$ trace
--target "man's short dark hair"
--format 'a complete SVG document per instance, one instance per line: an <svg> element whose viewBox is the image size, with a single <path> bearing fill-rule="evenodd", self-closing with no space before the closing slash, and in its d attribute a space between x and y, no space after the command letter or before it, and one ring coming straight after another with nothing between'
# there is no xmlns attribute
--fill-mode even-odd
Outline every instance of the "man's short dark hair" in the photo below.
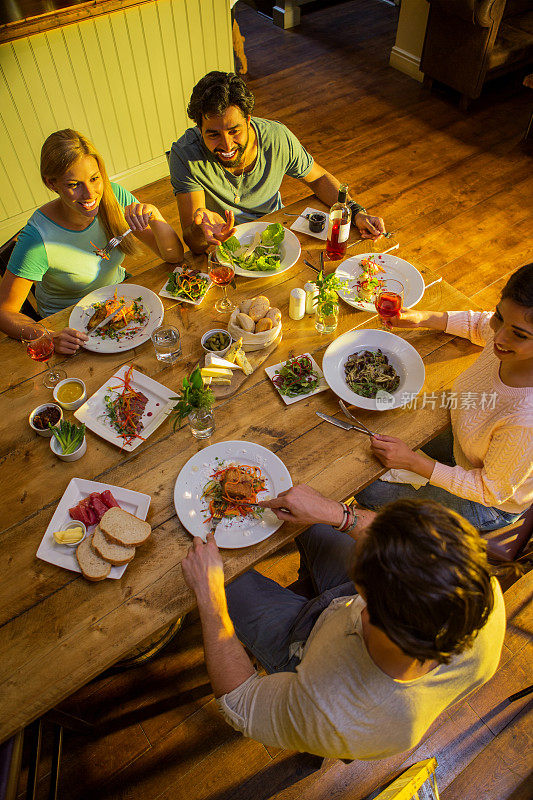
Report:
<svg viewBox="0 0 533 800"><path fill-rule="evenodd" d="M405 653L420 661L435 660L448 664L452 656L468 648L489 617L494 601L485 545L476 529L458 514L433 501L401 499L382 508L366 531L366 535L358 550L351 577L365 595L370 622L383 631Z"/></svg>
<svg viewBox="0 0 533 800"><path fill-rule="evenodd" d="M229 73L218 71L212 71L206 75L197 83L193 89L187 110L188 116L201 128L203 118L210 116L220 116L224 114L229 106L234 105L240 109L244 117L251 116L255 101L254 96L241 77L234 73Z"/></svg>

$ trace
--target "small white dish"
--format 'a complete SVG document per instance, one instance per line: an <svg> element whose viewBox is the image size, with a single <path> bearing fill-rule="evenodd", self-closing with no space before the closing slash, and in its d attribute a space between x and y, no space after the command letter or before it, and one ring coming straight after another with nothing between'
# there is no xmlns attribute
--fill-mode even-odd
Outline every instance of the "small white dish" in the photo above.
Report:
<svg viewBox="0 0 533 800"><path fill-rule="evenodd" d="M60 445L55 437L53 435L50 441L50 447L53 453L62 461L71 462L78 460L85 454L87 447L86 439L85 435L81 444L75 452L68 454L63 454Z"/></svg>
<svg viewBox="0 0 533 800"><path fill-rule="evenodd" d="M56 403L61 406L64 410L73 411L78 409L86 400L87 396L85 383L81 379L75 378L68 378L59 382L54 389L53 393L53 397ZM75 401L61 401L57 398L60 388L70 383L73 383L79 385L83 391Z"/></svg>
<svg viewBox="0 0 533 800"><path fill-rule="evenodd" d="M223 329L212 329L203 334L201 338L201 345L205 352L209 352L222 357L226 353L227 353L232 343L232 337L227 330ZM227 346L221 350L212 350L206 346L205 342L209 337L218 333L220 333L229 338L229 342Z"/></svg>
<svg viewBox="0 0 533 800"><path fill-rule="evenodd" d="M74 520L65 525L65 527L61 530L67 530L75 528L81 528L83 533L81 538L77 542L73 543L60 543L56 541L53 531L52 536L55 546L62 547L76 548L85 538L87 534L87 529L84 523L78 520Z"/></svg>
<svg viewBox="0 0 533 800"><path fill-rule="evenodd" d="M329 388L325 380L323 373L321 369L313 358L310 353L304 353L310 360L313 368L319 377L319 381L317 387L313 390L305 394L299 395L295 397L290 397L283 394L273 380L276 375L276 371L278 370L286 364L288 360L265 368L266 373L278 393L285 404L289 405L312 396Z"/></svg>
<svg viewBox="0 0 533 800"><path fill-rule="evenodd" d="M296 219L290 227L290 230L305 234L312 237L325 241L327 241L328 230L327 217L326 213L326 224L324 228L321 232L314 232L309 229L309 220L305 218L305 215L316 213L322 214L323 212L308 206L303 212L301 216Z"/></svg>
<svg viewBox="0 0 533 800"><path fill-rule="evenodd" d="M180 302L190 303L197 306L201 304L207 293L213 285L213 283L208 274L200 272L197 277L207 279L208 283L204 292L195 300L180 295L174 294L167 290L168 280L159 292L159 296ZM184 271L181 267L177 267L172 271L175 273L181 273Z"/></svg>
<svg viewBox="0 0 533 800"><path fill-rule="evenodd" d="M60 413L60 416L58 420L55 424L59 424L63 418L63 412L60 406L55 403L45 403L35 408L29 415L29 423L31 428L39 435L45 438L49 438L53 435L49 428L43 429L38 428L34 423L34 417L48 408L57 408Z"/></svg>

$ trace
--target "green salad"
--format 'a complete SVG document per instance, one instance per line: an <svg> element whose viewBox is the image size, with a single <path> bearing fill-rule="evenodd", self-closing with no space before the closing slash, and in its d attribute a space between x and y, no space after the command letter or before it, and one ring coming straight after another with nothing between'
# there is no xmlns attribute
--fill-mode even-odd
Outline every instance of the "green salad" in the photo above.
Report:
<svg viewBox="0 0 533 800"><path fill-rule="evenodd" d="M217 257L222 262L229 262L233 267L237 266L243 269L254 271L273 272L280 268L281 260L281 245L284 239L285 233L283 226L279 223L272 223L252 242L254 249L250 252L251 245L242 245L235 235L217 246Z"/></svg>

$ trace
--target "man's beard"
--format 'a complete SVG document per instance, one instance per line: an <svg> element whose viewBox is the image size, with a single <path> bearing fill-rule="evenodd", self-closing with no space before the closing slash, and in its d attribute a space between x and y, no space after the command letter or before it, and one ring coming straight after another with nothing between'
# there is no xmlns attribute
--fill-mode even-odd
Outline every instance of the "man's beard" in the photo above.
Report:
<svg viewBox="0 0 533 800"><path fill-rule="evenodd" d="M244 165L244 155L248 146L250 138L249 128L248 133L246 141L244 145L242 145L235 143L233 148L237 151L235 156L232 160L222 159L219 156L220 150L215 152L215 154L222 165L226 167L237 168Z"/></svg>

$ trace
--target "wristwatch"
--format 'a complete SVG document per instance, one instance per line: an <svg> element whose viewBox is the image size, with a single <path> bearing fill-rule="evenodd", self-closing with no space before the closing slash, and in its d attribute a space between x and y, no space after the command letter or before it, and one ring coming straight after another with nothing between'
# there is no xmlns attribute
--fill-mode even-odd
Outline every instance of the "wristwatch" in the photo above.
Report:
<svg viewBox="0 0 533 800"><path fill-rule="evenodd" d="M347 203L347 205L351 211L351 224L355 226L355 218L359 212L367 213L365 208L363 206L352 200Z"/></svg>

